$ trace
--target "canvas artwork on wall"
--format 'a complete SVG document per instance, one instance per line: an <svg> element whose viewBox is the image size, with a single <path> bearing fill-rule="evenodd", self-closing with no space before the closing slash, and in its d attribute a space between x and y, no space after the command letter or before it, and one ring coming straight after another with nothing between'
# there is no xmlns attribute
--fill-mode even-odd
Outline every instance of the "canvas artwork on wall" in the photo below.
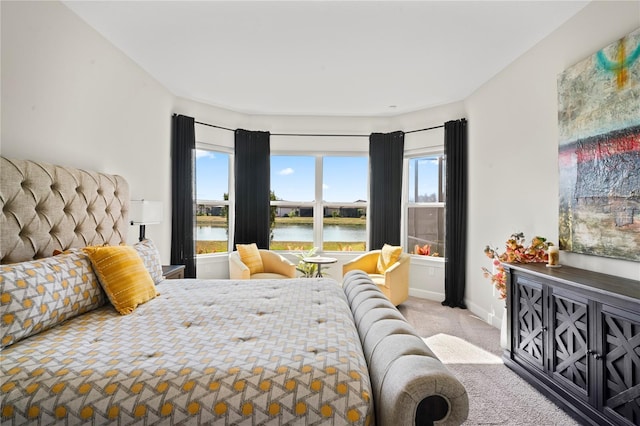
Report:
<svg viewBox="0 0 640 426"><path fill-rule="evenodd" d="M640 28L561 73L558 79L559 164L560 200L559 241L561 249L580 253L636 261L640 261Z"/></svg>

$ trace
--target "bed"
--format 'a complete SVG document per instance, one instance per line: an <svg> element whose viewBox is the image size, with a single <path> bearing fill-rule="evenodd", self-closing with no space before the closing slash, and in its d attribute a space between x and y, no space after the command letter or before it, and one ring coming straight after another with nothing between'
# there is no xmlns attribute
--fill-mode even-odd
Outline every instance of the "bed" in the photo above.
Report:
<svg viewBox="0 0 640 426"><path fill-rule="evenodd" d="M115 309L110 291L105 294L104 278L85 247L115 247L126 243L129 190L123 177L36 162L1 158L0 266L2 349L0 356L2 424L350 424L359 425L460 424L469 413L465 388L444 367L364 273L351 272L342 285L331 279L243 280L163 280L156 247L148 240L132 245L153 284L153 297L123 315Z"/></svg>

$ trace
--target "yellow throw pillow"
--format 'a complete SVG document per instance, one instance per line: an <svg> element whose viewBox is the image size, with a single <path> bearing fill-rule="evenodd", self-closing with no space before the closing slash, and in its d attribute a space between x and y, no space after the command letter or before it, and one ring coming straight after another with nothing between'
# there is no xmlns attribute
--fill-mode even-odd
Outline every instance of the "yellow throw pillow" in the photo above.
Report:
<svg viewBox="0 0 640 426"><path fill-rule="evenodd" d="M377 265L377 270L379 274L384 274L387 269L397 262L399 258L402 251L402 246L393 246L386 244L384 244L381 250Z"/></svg>
<svg viewBox="0 0 640 426"><path fill-rule="evenodd" d="M96 246L84 248L93 266L95 272L104 290L115 309L122 315L131 314L137 306L150 300L158 295L154 283L141 258L132 246Z"/></svg>
<svg viewBox="0 0 640 426"><path fill-rule="evenodd" d="M241 260L250 270L251 275L264 272L263 262L256 244L252 243L253 244L236 244L236 247Z"/></svg>

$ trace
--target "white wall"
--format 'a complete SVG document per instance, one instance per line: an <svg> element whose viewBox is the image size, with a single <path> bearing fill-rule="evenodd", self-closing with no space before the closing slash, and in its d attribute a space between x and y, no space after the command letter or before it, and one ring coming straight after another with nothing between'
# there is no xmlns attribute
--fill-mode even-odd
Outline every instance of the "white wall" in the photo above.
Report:
<svg viewBox="0 0 640 426"><path fill-rule="evenodd" d="M0 149L4 157L35 160L122 175L130 184L132 198L165 201L165 220L163 225L149 225L146 234L158 244L164 262L169 262L170 240L170 120L174 98L167 90L59 2L3 2L1 27L2 67L2 123ZM129 242L135 241L139 229L131 227Z"/></svg>
<svg viewBox="0 0 640 426"><path fill-rule="evenodd" d="M390 127L390 119L373 117L334 117L310 116L247 115L233 112L182 98L177 98L174 112L195 117L197 121L233 129L240 128L257 131L268 131L272 133L309 134L369 134L374 131L383 132L398 130ZM368 152L368 138L325 138L321 139L305 137L271 136L272 150L303 151L324 151L327 143L331 144L336 151ZM196 125L196 140L201 142L233 147L233 132Z"/></svg>
<svg viewBox="0 0 640 426"><path fill-rule="evenodd" d="M482 276L481 267L491 264L482 252L486 244L503 247L506 239L511 233L521 231L529 238L540 234L558 243L558 171L557 92L556 80L559 73L640 26L640 2L598 2L591 3L568 22L488 82L465 101L469 123L469 228L466 300L471 311L498 327L505 303L498 300L490 288L489 281ZM634 279L640 279L640 263L561 252L561 263Z"/></svg>

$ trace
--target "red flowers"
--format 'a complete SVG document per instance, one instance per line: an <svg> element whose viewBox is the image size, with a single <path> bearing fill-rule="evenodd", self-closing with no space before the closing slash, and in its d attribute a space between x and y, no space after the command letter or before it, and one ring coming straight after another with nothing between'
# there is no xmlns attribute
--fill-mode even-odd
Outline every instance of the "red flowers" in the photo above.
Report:
<svg viewBox="0 0 640 426"><path fill-rule="evenodd" d="M431 246L427 244L426 244L422 247L418 246L420 245L415 245L414 252L415 254L429 256L431 251Z"/></svg>
<svg viewBox="0 0 640 426"><path fill-rule="evenodd" d="M529 246L524 247L525 238L524 234L520 232L511 235L505 245L506 249L504 253L500 254L497 252L497 248L491 248L488 244L485 248L483 253L493 260L493 272L484 267L482 269L484 277L490 278L492 283L500 294L500 299L506 299L506 275L502 263L524 263L547 262L547 252L548 244L545 238L537 236L532 239Z"/></svg>
<svg viewBox="0 0 640 426"><path fill-rule="evenodd" d="M431 247L428 243L423 246L415 245L413 254L428 256L439 257L439 253L435 252L431 253Z"/></svg>

